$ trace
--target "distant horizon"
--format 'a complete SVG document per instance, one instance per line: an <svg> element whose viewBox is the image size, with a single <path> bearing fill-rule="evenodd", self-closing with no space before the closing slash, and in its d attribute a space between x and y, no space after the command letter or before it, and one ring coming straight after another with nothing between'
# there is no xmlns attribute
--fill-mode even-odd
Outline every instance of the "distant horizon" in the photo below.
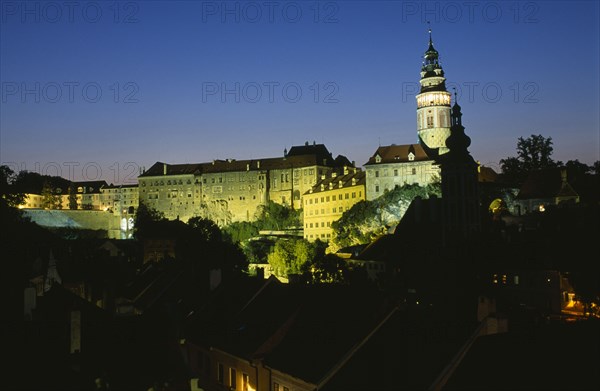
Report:
<svg viewBox="0 0 600 391"><path fill-rule="evenodd" d="M577 160L590 166L600 159L600 27L598 2L566 1L453 3L404 1L272 2L274 9L259 2L208 1L171 3L166 1L105 3L75 2L74 11L63 4L31 1L24 10L22 2L2 2L0 32L0 67L2 94L0 104L0 163L16 171L27 170L78 181L99 179L114 184L132 183L142 167L150 168L157 161L173 164L200 163L229 158L241 160L283 156L283 150L306 142L324 144L334 156L343 155L362 168L379 145L417 144L415 97L422 57L427 47L429 26L443 66L449 93L457 87L466 134L473 140L469 150L474 159L500 173L499 159L517 156L517 139L539 134L553 139L553 161Z"/></svg>

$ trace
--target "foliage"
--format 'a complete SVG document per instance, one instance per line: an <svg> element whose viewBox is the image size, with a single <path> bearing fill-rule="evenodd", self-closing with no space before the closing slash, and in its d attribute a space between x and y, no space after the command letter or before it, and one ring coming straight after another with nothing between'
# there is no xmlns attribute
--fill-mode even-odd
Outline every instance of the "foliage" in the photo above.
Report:
<svg viewBox="0 0 600 391"><path fill-rule="evenodd" d="M134 226L134 237L137 239L141 239L145 237L154 224L157 222L166 220L163 213L146 205L145 203L140 200L138 208L135 215Z"/></svg>
<svg viewBox="0 0 600 391"><path fill-rule="evenodd" d="M244 242L240 242L240 247L246 256L250 263L263 263L267 262L267 258L269 253L271 252L275 242L274 240L266 239L259 239L253 240L248 240Z"/></svg>
<svg viewBox="0 0 600 391"><path fill-rule="evenodd" d="M62 203L61 196L54 193L54 189L50 181L45 181L41 192L42 200L42 207L46 209L62 209Z"/></svg>
<svg viewBox="0 0 600 391"><path fill-rule="evenodd" d="M526 178L529 172L533 170L538 170L557 167L558 164L552 160L551 156L553 152L553 145L551 137L546 138L541 135L532 135L527 138L519 137L517 144L517 157L509 157L500 160L502 174L506 180L517 183L522 183Z"/></svg>
<svg viewBox="0 0 600 391"><path fill-rule="evenodd" d="M343 214L340 219L332 223L334 234L330 248L335 251L340 248L360 244L367 244L379 236L386 233L399 222L414 198L418 196L425 198L441 195L441 188L439 182L423 187L415 184L399 187L385 193L375 200L358 202Z"/></svg>
<svg viewBox="0 0 600 391"><path fill-rule="evenodd" d="M198 240L207 242L212 241L222 241L223 237L221 231L217 225L211 220L200 217L193 217L188 220L188 225L191 229L194 234L194 237Z"/></svg>
<svg viewBox="0 0 600 391"><path fill-rule="evenodd" d="M267 258L269 263L273 269L274 274L281 276L286 276L290 274L301 274L305 269L305 265L313 261L323 249L319 242L310 242L305 239L284 239L277 241Z"/></svg>
<svg viewBox="0 0 600 391"><path fill-rule="evenodd" d="M264 205L259 206L256 216L255 226L260 230L281 230L289 228L298 227L302 227L302 210L295 210L289 207L270 201L269 201Z"/></svg>
<svg viewBox="0 0 600 391"><path fill-rule="evenodd" d="M17 207L23 203L25 199L25 195L17 190L14 184L16 178L15 174L8 166L2 165L0 168L0 218L3 223L8 223L22 220L21 212Z"/></svg>
<svg viewBox="0 0 600 391"><path fill-rule="evenodd" d="M595 175L600 175L600 161L597 161L592 165L591 170Z"/></svg>
<svg viewBox="0 0 600 391"><path fill-rule="evenodd" d="M241 222L235 222L230 224L223 228L223 234L230 242L234 243L238 243L246 241L249 239L258 235L259 228L258 228L256 223L252 222L243 221Z"/></svg>
<svg viewBox="0 0 600 391"><path fill-rule="evenodd" d="M343 259L334 254L327 254L322 257L318 257L310 266L310 283L348 283L350 279L350 274L352 271L347 262Z"/></svg>
<svg viewBox="0 0 600 391"><path fill-rule="evenodd" d="M15 185L16 177L15 173L6 165L2 165L0 168L0 205L15 208L24 202L24 194L18 191Z"/></svg>
<svg viewBox="0 0 600 391"><path fill-rule="evenodd" d="M68 207L70 210L74 210L78 209L77 194L77 190L74 184L72 183L71 183L68 188Z"/></svg>
<svg viewBox="0 0 600 391"><path fill-rule="evenodd" d="M255 263L263 263L274 246L274 241L258 240L251 240L258 236L259 231L278 231L302 226L302 210L295 210L290 207L278 204L272 201L268 201L267 204L260 206L257 211L255 221L251 222L237 222L230 224L223 229L224 237L231 243L238 244L250 262Z"/></svg>
<svg viewBox="0 0 600 391"><path fill-rule="evenodd" d="M15 186L20 192L25 193L40 194L45 185L48 185L53 188L67 189L71 183L70 181L64 178L57 176L42 175L36 172L20 171L16 177L14 183Z"/></svg>

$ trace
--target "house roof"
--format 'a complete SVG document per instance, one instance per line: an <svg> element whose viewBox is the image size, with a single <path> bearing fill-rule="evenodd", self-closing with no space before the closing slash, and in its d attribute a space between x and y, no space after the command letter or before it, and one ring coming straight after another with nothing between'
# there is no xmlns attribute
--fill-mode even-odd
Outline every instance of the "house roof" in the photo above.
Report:
<svg viewBox="0 0 600 391"><path fill-rule="evenodd" d="M414 161L433 161L426 153L422 146L418 144L397 145L394 144L386 146L380 146L370 158L368 162L364 165L369 165L391 163L402 163L409 162L409 155L411 152L414 156ZM380 159L378 163L377 159L378 155Z"/></svg>
<svg viewBox="0 0 600 391"><path fill-rule="evenodd" d="M496 182L498 175L492 168L486 166L480 165L478 169L478 181L481 182Z"/></svg>
<svg viewBox="0 0 600 391"><path fill-rule="evenodd" d="M364 171L357 171L356 172L352 171L345 175L337 175L334 177L331 175L327 176L323 179L320 179L310 190L305 193L306 194L318 193L340 188L340 181L342 185L341 188L345 188L353 186L364 186L366 182L366 176ZM329 188L331 183L332 189ZM354 178L354 185L352 182Z"/></svg>
<svg viewBox="0 0 600 391"><path fill-rule="evenodd" d="M280 284L275 278L261 281L255 279L234 285L222 286L215 291L212 298L188 317L186 327L186 336L190 341L219 349L246 359L263 358L266 366L315 384L324 376L359 342L380 322L389 310L381 292L374 289L357 290L349 287L332 285L312 286Z"/></svg>
<svg viewBox="0 0 600 391"><path fill-rule="evenodd" d="M165 169L166 168L167 175L199 174L202 170L202 166L208 163L179 164L169 164L161 162L157 162L143 173L138 176L141 177L147 177L160 176L164 175Z"/></svg>
<svg viewBox="0 0 600 391"><path fill-rule="evenodd" d="M558 197L578 197L577 193L568 182L566 172L564 169L546 169L547 170L532 171L521 187L516 199L538 199Z"/></svg>
<svg viewBox="0 0 600 391"><path fill-rule="evenodd" d="M535 338L531 337L531 333L524 333L513 332L479 337L473 345L443 388L444 391L465 390L532 389L547 390L592 390L598 387L598 369L600 365L599 354L590 354L590 349L594 350L599 344L598 319L590 319L571 323L555 322L548 324L542 323L535 331ZM589 376L574 376L564 369L566 356L570 367L578 369L578 373L589 374Z"/></svg>

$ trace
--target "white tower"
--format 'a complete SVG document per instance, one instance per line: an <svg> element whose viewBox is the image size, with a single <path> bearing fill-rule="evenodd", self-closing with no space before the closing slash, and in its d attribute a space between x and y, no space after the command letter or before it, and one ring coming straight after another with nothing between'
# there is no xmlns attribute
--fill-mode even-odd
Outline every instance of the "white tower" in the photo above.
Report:
<svg viewBox="0 0 600 391"><path fill-rule="evenodd" d="M441 155L448 152L445 142L450 133L450 112L451 94L446 90L444 72L439 62L439 55L433 46L431 34L431 29L429 29L429 47L425 54L421 73L420 86L421 84L420 93L416 96L417 102L417 128L420 141L424 148L427 152Z"/></svg>

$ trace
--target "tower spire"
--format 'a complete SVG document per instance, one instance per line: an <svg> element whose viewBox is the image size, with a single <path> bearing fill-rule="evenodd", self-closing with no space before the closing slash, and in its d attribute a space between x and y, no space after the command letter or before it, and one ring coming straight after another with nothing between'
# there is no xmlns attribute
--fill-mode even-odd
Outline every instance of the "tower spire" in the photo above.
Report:
<svg viewBox="0 0 600 391"><path fill-rule="evenodd" d="M432 39L432 30L430 26L430 21L427 21L428 26L429 40L429 44L431 48L433 46Z"/></svg>

